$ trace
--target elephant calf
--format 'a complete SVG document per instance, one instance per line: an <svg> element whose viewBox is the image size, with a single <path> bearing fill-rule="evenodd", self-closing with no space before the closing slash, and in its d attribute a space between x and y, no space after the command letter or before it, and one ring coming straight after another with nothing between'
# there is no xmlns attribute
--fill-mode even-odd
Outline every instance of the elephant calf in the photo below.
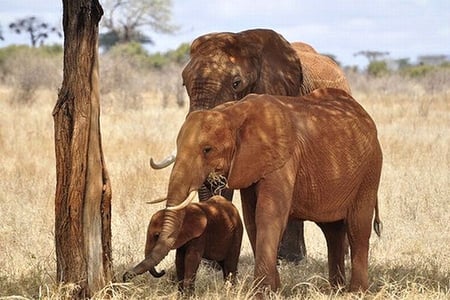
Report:
<svg viewBox="0 0 450 300"><path fill-rule="evenodd" d="M221 266L223 272L224 280L228 278L234 283L236 276L243 232L243 226L238 211L234 205L221 196L214 196L205 202L190 204L184 208L185 216L180 231L172 249L176 249L176 257L175 261L177 277L180 291L193 292L196 273L202 258L215 261ZM146 258L150 256L160 235L166 210L162 209L153 215L148 226L145 253ZM131 270L127 271L122 277L125 282L142 273L148 271L155 277L162 277L166 272L157 273L154 266L147 266L144 260Z"/></svg>

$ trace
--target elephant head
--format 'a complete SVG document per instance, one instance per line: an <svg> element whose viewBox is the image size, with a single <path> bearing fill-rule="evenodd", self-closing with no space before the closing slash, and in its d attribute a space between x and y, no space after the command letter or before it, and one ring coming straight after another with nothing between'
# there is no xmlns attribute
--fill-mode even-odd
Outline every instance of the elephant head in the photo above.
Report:
<svg viewBox="0 0 450 300"><path fill-rule="evenodd" d="M225 32L208 34L199 37L192 42L190 52L190 60L182 72L183 81L190 99L190 105L189 112L212 108L229 100L238 100L250 93L281 95L298 95L302 82L302 71L300 61L295 51L287 41L279 34L271 30L256 29L235 33Z"/></svg>
<svg viewBox="0 0 450 300"><path fill-rule="evenodd" d="M244 188L257 181L266 174L283 165L290 156L293 150L290 145L295 135L286 112L274 97L274 102L266 101L260 105L255 112L253 105L244 101L228 102L207 111L195 111L188 115L185 122L181 128L177 140L177 155L169 182L167 207L179 205L181 200L185 199L189 193L199 188L204 181L213 177L227 177L227 187L234 189ZM255 100L261 97L272 97L268 95L252 95ZM256 152L261 154L257 159L253 159Z"/></svg>
<svg viewBox="0 0 450 300"><path fill-rule="evenodd" d="M190 60L182 72L183 81L190 99L189 113L198 110L206 110L230 100L238 100L250 93L293 96L302 95L309 93L318 88L329 87L339 88L350 93L350 88L344 73L335 62L328 57L320 54L308 44L297 42L290 44L279 34L272 30L264 29L254 29L236 33L224 32L207 34L199 37L192 42L190 52ZM151 159L151 166L155 169L165 168L173 163L175 156L171 155L162 161L156 163Z"/></svg>

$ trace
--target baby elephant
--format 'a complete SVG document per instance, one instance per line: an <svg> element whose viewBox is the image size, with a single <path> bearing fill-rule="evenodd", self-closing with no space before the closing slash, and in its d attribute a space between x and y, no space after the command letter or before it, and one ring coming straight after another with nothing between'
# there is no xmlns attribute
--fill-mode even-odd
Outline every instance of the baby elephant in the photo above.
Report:
<svg viewBox="0 0 450 300"><path fill-rule="evenodd" d="M243 226L237 209L232 203L221 196L214 196L205 202L188 204L185 209L185 217L179 234L172 249L176 249L176 257L175 261L177 277L180 291L189 293L193 291L196 273L202 258L215 261L221 266L223 272L224 280L228 278L234 283L237 271L237 266L239 258L243 231ZM164 209L155 213L152 217L148 226L145 253L146 259L151 254L161 232L165 211ZM165 272L158 273L154 267L147 269L142 262L131 270L127 271L123 276L125 282L140 274L148 271L155 277L159 277L163 276Z"/></svg>

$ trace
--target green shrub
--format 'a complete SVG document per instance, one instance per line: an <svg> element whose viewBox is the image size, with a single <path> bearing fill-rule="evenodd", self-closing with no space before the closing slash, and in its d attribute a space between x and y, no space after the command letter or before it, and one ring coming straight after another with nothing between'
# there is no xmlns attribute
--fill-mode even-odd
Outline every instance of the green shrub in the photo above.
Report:
<svg viewBox="0 0 450 300"><path fill-rule="evenodd" d="M406 76L413 78L423 77L428 74L432 71L436 69L437 68L429 65L416 65L418 66L413 66L403 69L401 73Z"/></svg>
<svg viewBox="0 0 450 300"><path fill-rule="evenodd" d="M5 84L13 88L13 93L10 100L14 102L28 103L33 101L35 93L39 88L45 88L56 89L62 81L62 47L57 45L51 46L44 46L36 48L22 45L12 45L0 49L0 83Z"/></svg>
<svg viewBox="0 0 450 300"><path fill-rule="evenodd" d="M389 74L389 72L387 64L385 61L374 61L370 63L369 64L367 70L369 75L377 77L383 76Z"/></svg>

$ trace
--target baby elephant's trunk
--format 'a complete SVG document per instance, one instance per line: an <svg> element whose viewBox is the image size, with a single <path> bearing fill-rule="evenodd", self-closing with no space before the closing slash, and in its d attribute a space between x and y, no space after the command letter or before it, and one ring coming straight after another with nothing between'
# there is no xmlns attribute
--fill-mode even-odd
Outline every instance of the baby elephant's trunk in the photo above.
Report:
<svg viewBox="0 0 450 300"><path fill-rule="evenodd" d="M153 277L158 278L159 278L165 275L165 270L163 270L160 272L159 272L154 268L156 267L151 267L153 268L149 269L149 272Z"/></svg>

